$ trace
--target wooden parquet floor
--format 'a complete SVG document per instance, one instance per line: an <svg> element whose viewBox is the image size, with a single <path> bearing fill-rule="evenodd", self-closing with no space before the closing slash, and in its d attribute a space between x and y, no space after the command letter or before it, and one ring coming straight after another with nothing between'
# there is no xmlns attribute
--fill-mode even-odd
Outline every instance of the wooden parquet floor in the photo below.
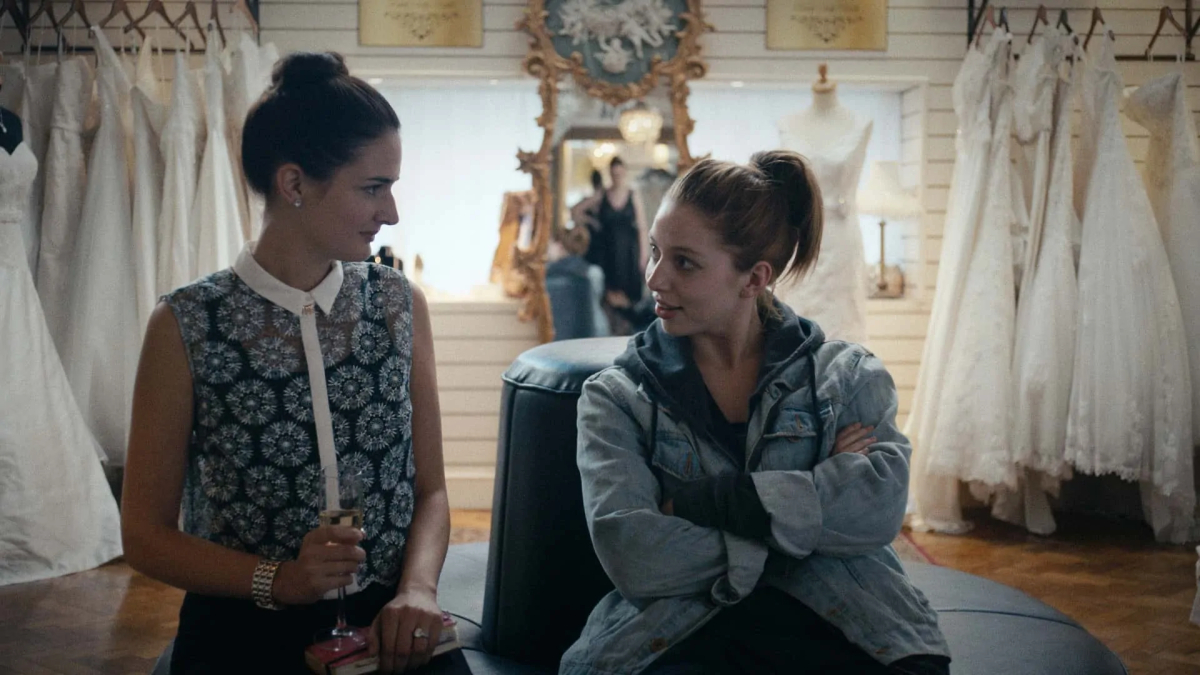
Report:
<svg viewBox="0 0 1200 675"><path fill-rule="evenodd" d="M1177 675L1200 673L1200 628L1187 622L1195 590L1195 549L1156 545L1145 526L1079 517L1061 519L1059 534L1043 539L979 515L977 530L959 537L914 532L912 539L939 563L1014 586L1073 616L1120 655L1133 673L1140 675ZM145 578L118 562L95 570L58 579L0 588L0 673L18 675L146 675L160 652L174 635L181 592ZM455 511L451 519L462 540L474 540L488 529L489 512Z"/></svg>
<svg viewBox="0 0 1200 675"><path fill-rule="evenodd" d="M1194 547L1156 545L1150 529L1143 524L1080 516L1058 516L1059 530L1051 537L1040 537L994 520L982 511L973 518L977 528L963 537L913 532L912 537L937 563L997 581L1021 590L1074 618L1121 657L1131 672L1138 675L1195 675L1200 673L1200 627L1187 622L1197 589L1195 573L1197 557Z"/></svg>

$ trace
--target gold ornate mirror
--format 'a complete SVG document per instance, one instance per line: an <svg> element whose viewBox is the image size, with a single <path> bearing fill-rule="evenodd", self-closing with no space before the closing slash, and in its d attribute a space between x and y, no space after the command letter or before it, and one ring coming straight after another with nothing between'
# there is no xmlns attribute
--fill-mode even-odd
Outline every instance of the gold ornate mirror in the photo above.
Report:
<svg viewBox="0 0 1200 675"><path fill-rule="evenodd" d="M682 172L695 163L687 144L694 124L688 113L689 80L703 77L708 69L700 55L699 36L714 29L704 19L699 0L530 0L523 19L516 26L530 35L530 48L522 67L539 80L539 93L544 109L536 121L543 131L542 145L534 152L518 151L519 169L531 175L533 198L532 226L527 246L513 245L503 284L507 292L522 299L521 319L537 321L540 340L547 343L555 336L545 280L546 258L552 232L564 213L561 166L569 152L569 141L605 142L604 134L587 129L570 129L571 123L562 119L564 94L575 96L574 104L591 99L606 105L611 114L622 108L643 108L648 97L657 93L670 112L670 123L660 130L670 134L669 143L647 142L647 156L668 154L672 170ZM665 80L665 91L654 91ZM562 82L569 73L571 82Z"/></svg>

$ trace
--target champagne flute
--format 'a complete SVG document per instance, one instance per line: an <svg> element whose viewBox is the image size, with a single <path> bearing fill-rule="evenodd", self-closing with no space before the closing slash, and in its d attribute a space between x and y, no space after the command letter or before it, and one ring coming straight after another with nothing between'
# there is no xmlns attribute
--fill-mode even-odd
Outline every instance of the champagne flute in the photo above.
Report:
<svg viewBox="0 0 1200 675"><path fill-rule="evenodd" d="M335 465L322 468L320 497L321 501L320 522L321 526L341 526L361 529L363 525L363 490L360 475L345 467L340 471ZM317 632L316 641L324 644L331 651L337 653L357 651L367 644L367 639L361 630L349 625L345 617L345 588L340 586L337 590L337 617L335 627Z"/></svg>

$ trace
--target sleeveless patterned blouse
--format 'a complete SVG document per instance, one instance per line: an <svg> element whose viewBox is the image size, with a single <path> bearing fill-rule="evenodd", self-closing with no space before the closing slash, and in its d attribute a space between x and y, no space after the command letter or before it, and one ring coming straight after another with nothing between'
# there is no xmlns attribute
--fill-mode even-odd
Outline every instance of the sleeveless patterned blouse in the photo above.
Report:
<svg viewBox="0 0 1200 675"><path fill-rule="evenodd" d="M367 554L351 592L374 582L392 585L398 582L414 501L409 377L412 352L411 288L401 272L369 263L336 263L325 280L309 294L284 285L255 262L247 246L235 265L164 296L180 327L194 383L194 406L183 501L184 531L228 547L277 560L296 559L304 536L319 524L320 468L336 459L339 469L361 472L365 538L360 544ZM310 378L313 365L323 370L318 378Z"/></svg>

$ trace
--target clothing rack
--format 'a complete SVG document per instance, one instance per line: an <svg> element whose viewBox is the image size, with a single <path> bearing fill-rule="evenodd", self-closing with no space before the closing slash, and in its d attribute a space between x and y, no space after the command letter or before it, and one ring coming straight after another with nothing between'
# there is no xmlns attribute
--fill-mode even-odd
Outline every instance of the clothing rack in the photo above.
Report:
<svg viewBox="0 0 1200 675"><path fill-rule="evenodd" d="M1193 0L1184 0L1184 18L1182 38L1185 42L1183 60L1191 62L1197 60L1192 48L1192 42L1200 28L1200 17L1195 17ZM967 43L969 47L983 29L983 23L990 0L967 0ZM1149 47L1145 52L1138 54L1116 54L1116 61L1139 61L1174 62L1179 60L1178 56L1166 54L1151 54ZM1055 8L1041 5L1036 8L1039 16L1035 19L1034 30L1040 21L1048 28L1054 25L1047 18L1047 12L1057 12L1059 16L1059 25L1064 25L1072 34L1076 34L1065 21L1068 8ZM999 8L1001 18L999 22L1007 28L1006 8ZM1170 15L1171 22L1175 20L1168 7L1163 6L1163 19ZM1161 19L1159 28L1151 45L1158 39L1165 25ZM1097 8L1093 13L1093 28L1095 28L1095 17L1100 13ZM1020 9L1033 9L1025 6Z"/></svg>
<svg viewBox="0 0 1200 675"><path fill-rule="evenodd" d="M17 28L22 37L21 52L27 51L54 52L60 49L60 44L40 45L28 43L32 40L32 26L22 26L18 21ZM260 0L241 0L250 14L253 25L256 41L261 30L260 11ZM76 54L86 54L95 52L95 48L90 45L70 45L60 32L56 30L57 36L62 42L61 48ZM155 48L155 50L164 53L174 53L179 52L193 54L205 54L204 47L192 47L188 48L172 47ZM30 17L33 7L34 0L17 0L24 18ZM123 47L113 44L113 49L118 52L133 53L137 52L137 47ZM205 34L205 41L210 38Z"/></svg>

